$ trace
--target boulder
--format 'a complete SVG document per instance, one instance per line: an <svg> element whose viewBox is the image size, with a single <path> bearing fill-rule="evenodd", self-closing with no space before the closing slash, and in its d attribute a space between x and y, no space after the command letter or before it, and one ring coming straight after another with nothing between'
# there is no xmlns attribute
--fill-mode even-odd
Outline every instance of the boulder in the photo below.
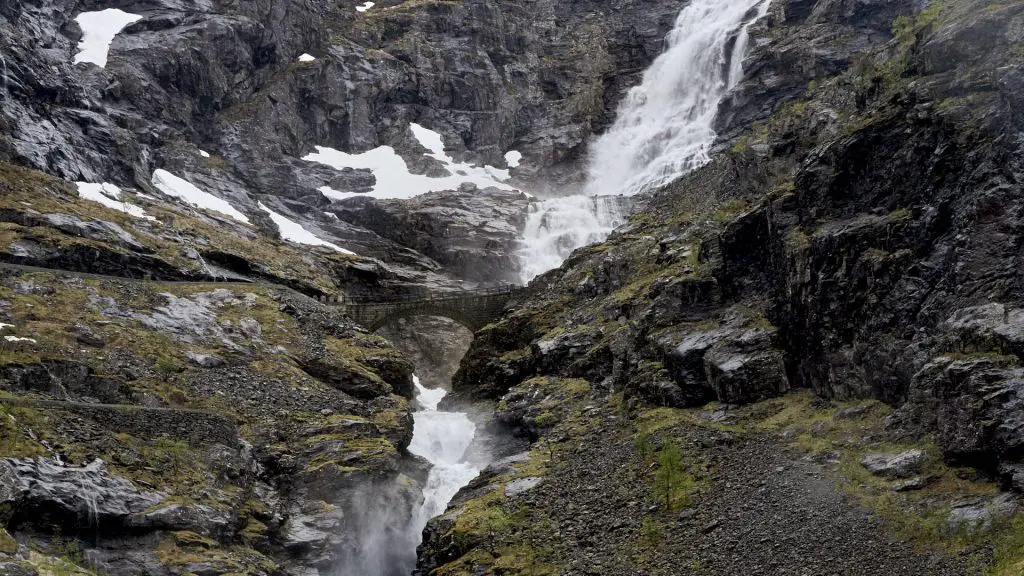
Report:
<svg viewBox="0 0 1024 576"><path fill-rule="evenodd" d="M916 476L921 473L928 459L927 453L922 450L915 449L895 454L883 453L875 453L866 455L861 461L861 465L874 475L890 479L906 479Z"/></svg>
<svg viewBox="0 0 1024 576"><path fill-rule="evenodd" d="M955 532L959 531L976 532L985 531L991 528L994 523L1011 518L1019 509L1019 503L1013 494L1004 493L991 497L980 497L964 499L952 506L949 513L947 522L950 529Z"/></svg>
<svg viewBox="0 0 1024 576"><path fill-rule="evenodd" d="M1024 455L1024 370L1009 359L981 355L976 357L939 356L914 375L907 403L894 416L894 426L916 435L934 429L937 443L945 459L992 470L1000 466L1014 466ZM1004 478L1009 483L1015 473L1011 473Z"/></svg>

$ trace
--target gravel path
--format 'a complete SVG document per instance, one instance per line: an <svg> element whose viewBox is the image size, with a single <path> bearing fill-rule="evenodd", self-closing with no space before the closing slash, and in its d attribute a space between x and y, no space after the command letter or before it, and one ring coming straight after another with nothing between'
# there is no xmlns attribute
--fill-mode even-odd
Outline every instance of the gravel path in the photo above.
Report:
<svg viewBox="0 0 1024 576"><path fill-rule="evenodd" d="M586 442L564 449L555 458L551 475L534 490L515 496L547 512L555 532L538 544L554 549L564 574L641 575L679 574L745 576L766 575L835 576L949 576L969 573L961 560L915 550L912 545L893 540L866 511L851 503L837 488L837 479L821 465L802 459L773 437L758 434L740 437L695 426L684 426L660 433L673 435L687 456L708 462L708 487L684 510L669 513L653 509L647 485L650 472L635 454L631 425L621 418L613 418L586 436Z"/></svg>

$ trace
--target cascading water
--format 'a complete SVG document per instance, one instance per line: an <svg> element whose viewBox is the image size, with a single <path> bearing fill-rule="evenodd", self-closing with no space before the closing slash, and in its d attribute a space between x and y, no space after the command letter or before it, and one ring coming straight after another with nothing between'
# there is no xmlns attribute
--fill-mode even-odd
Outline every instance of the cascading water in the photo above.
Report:
<svg viewBox="0 0 1024 576"><path fill-rule="evenodd" d="M417 398L422 408L414 413L414 434L408 449L412 453L422 457L432 464L427 482L423 490L424 502L416 520L415 533L420 534L429 519L441 514L459 489L466 485L479 473L479 469L465 459L466 452L476 435L476 426L465 413L438 411L438 405L447 392L442 389L429 389L423 386L418 377L414 376Z"/></svg>
<svg viewBox="0 0 1024 576"><path fill-rule="evenodd" d="M592 145L586 186L583 194L545 200L534 205L525 227L523 246L520 255L524 281L558 266L575 248L605 239L624 218L620 196L630 196L665 184L708 161L708 151L715 138L713 123L721 99L742 78L742 58L748 41L747 28L767 11L769 0L694 0L681 12L667 40L667 49L644 74L642 84L632 89L620 106L616 123ZM410 528L417 538L429 519L443 513L451 498L479 473L479 468L467 459L467 451L476 436L476 426L465 413L442 412L437 409L446 391L426 388L414 377L420 409L414 415L414 435L408 451L427 459L432 465L423 493L424 501Z"/></svg>
<svg viewBox="0 0 1024 576"><path fill-rule="evenodd" d="M575 248L604 239L625 218L619 203L608 198L615 195L631 196L664 185L709 161L708 152L716 136L713 124L721 99L742 79L742 61L748 41L748 27L767 12L769 0L693 0L679 15L667 39L667 48L645 72L641 84L631 89L621 104L614 125L591 145L586 187L581 195L546 200L537 204L527 220L520 257L523 281L558 266Z"/></svg>

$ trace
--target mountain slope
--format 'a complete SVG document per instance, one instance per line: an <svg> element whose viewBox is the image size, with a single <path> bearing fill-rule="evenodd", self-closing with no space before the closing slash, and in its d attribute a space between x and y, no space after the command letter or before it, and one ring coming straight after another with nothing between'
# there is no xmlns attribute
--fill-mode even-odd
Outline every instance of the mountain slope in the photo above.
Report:
<svg viewBox="0 0 1024 576"><path fill-rule="evenodd" d="M1018 210L1021 198L1020 6L950 0L914 13L907 4L777 3L758 26L744 84L719 112L720 142L710 164L651 194L644 207L604 243L577 250L562 267L531 282L531 292L505 318L478 333L454 381L463 397L494 399L501 419L535 440L534 457L551 462L535 495L513 495L499 482L467 493L438 525L424 565L500 565L500 539L528 534L547 542L568 528L556 520L539 534L518 518L560 517L564 502L546 500L553 490L614 492L620 480L601 473L587 477L592 484L566 484L564 470L593 470L593 440L637 467L645 453L629 439L650 438L654 455L681 445L696 517L709 520L708 534L731 522L732 510L709 513L724 492L750 481L740 453L775 459L791 445L807 457L834 467L833 478L863 504L929 549L960 551L1009 575L1021 561L1015 523L996 533L960 531L963 506L981 505L1000 518L1014 510L1013 497L994 496L995 488L1020 488L1017 412L1020 377L1021 240ZM924 447L929 469L912 489L867 479L861 459L870 453L893 454ZM587 552L587 543L542 553L555 571L628 573L629 558ZM852 436L835 410L859 399L878 399L897 409L883 421L871 418ZM689 541L687 519L677 521L654 500L642 523L632 516L628 530L655 529ZM614 525L618 510L584 504L580 494L573 509L585 526ZM514 516L505 525L449 523L481 504ZM740 573L700 547L694 560L712 573ZM851 572L868 573L874 557L850 550ZM668 568L657 547L641 551L653 574ZM725 431L731 439L691 441L694 427ZM922 573L962 573L957 560L948 558ZM789 390L810 388L821 398L805 408ZM802 556L777 560L782 574L814 560ZM757 534L773 547L781 535L764 526ZM672 467L654 457L648 472ZM734 410L735 405L751 403L754 411ZM669 420L651 427L652 414ZM462 547L438 548L452 539ZM583 553L585 561L562 564Z"/></svg>

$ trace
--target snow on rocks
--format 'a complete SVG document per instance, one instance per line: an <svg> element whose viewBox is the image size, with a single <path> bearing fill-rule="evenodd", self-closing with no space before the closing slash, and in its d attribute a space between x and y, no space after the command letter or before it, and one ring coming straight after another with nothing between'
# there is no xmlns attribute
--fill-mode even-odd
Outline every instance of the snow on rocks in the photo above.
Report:
<svg viewBox="0 0 1024 576"><path fill-rule="evenodd" d="M142 16L131 14L115 8L98 11L81 13L75 18L84 33L78 45L79 52L74 56L74 63L89 62L105 69L111 43L116 35L128 25L141 19Z"/></svg>
<svg viewBox="0 0 1024 576"><path fill-rule="evenodd" d="M220 213L246 224L250 224L249 219L226 201L202 190L185 180L163 169L159 169L154 172L151 183L162 192L166 194L180 199L190 205Z"/></svg>
<svg viewBox="0 0 1024 576"><path fill-rule="evenodd" d="M123 212L131 216L152 221L157 220L148 214L140 207L125 201L121 200L121 188L109 183L98 183L76 182L76 187L81 198L99 203L109 208Z"/></svg>
<svg viewBox="0 0 1024 576"><path fill-rule="evenodd" d="M511 168L515 168L519 166L522 158L522 154L518 151L512 150L505 153L504 157L508 166Z"/></svg>
<svg viewBox="0 0 1024 576"><path fill-rule="evenodd" d="M510 178L509 171L487 166L481 167L466 163L459 163L445 153L442 135L413 122L410 126L415 139L429 151L424 155L443 162L450 175L436 178L410 173L406 161L389 146L383 146L358 154L351 154L326 147L316 147L318 152L304 156L303 160L324 164L339 170L347 167L357 169L368 169L373 172L376 182L372 191L365 194L340 192L325 185L318 190L327 197L339 200L359 196L367 196L381 199L390 198L411 198L428 192L458 189L463 183L472 183L481 188L493 187L505 190L516 190L503 182Z"/></svg>
<svg viewBox="0 0 1024 576"><path fill-rule="evenodd" d="M279 229L282 239L305 245L324 246L335 250L341 253L351 255L355 255L355 253L323 240L308 231L299 224L275 212L260 202L258 207L269 215Z"/></svg>

